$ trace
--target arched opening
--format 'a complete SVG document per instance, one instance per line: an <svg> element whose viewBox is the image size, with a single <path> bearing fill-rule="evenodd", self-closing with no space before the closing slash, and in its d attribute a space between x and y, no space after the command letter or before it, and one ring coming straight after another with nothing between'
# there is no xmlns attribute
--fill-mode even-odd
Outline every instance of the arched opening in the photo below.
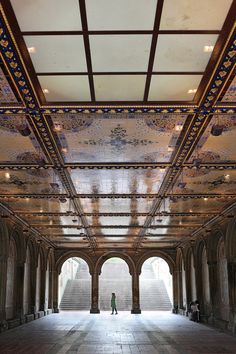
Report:
<svg viewBox="0 0 236 354"><path fill-rule="evenodd" d="M182 305L184 310L188 309L187 308L187 299L186 282L186 274L184 264L184 260L182 260Z"/></svg>
<svg viewBox="0 0 236 354"><path fill-rule="evenodd" d="M58 296L59 308L64 311L69 310L90 310L91 288L91 278L88 265L83 259L76 257L71 257L64 262L62 266L58 284Z"/></svg>
<svg viewBox="0 0 236 354"><path fill-rule="evenodd" d="M15 293L16 275L16 261L17 257L16 250L16 246L14 240L11 239L10 242L9 249L9 253L7 261L7 273L6 294L6 301L5 305L6 313L6 319L11 319L14 317L15 313L15 309L16 297Z"/></svg>
<svg viewBox="0 0 236 354"><path fill-rule="evenodd" d="M129 268L127 264L123 259L116 257L112 257L105 261L103 265L102 264L101 274L99 278L99 290L100 310L104 310L107 311L111 309L111 294L114 293L116 294L116 302L118 311L130 311L132 307L132 281L131 276L129 272Z"/></svg>
<svg viewBox="0 0 236 354"><path fill-rule="evenodd" d="M151 257L144 262L142 266L140 278L140 305L142 312L143 310L156 311L156 310L163 311L167 311L171 310L173 301L173 289L172 276L170 272L169 266L165 260L159 257Z"/></svg>

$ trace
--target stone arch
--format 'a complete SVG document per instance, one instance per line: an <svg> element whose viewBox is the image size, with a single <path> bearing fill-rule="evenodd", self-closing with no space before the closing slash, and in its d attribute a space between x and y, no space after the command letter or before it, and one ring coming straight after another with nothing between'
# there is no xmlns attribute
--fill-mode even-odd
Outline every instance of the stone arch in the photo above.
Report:
<svg viewBox="0 0 236 354"><path fill-rule="evenodd" d="M10 238L14 239L15 245L16 243L17 255L17 262L22 263L26 262L25 261L26 255L26 248L24 236L23 238L21 234L20 236L20 231L18 228L14 227L13 227L11 231Z"/></svg>
<svg viewBox="0 0 236 354"><path fill-rule="evenodd" d="M208 261L209 263L213 262L217 262L218 252L218 247L220 240L224 240L224 236L223 232L221 228L216 228L213 233L209 238L207 241L207 251Z"/></svg>
<svg viewBox="0 0 236 354"><path fill-rule="evenodd" d="M9 234L7 226L5 222L1 221L0 222L0 255L4 258L6 258L8 254L9 242Z"/></svg>
<svg viewBox="0 0 236 354"><path fill-rule="evenodd" d="M138 260L136 269L138 274L141 274L141 270L144 262L148 259L154 257L158 257L164 259L167 263L169 267L170 271L170 275L171 273L172 275L176 265L175 263L171 256L170 256L166 253L162 251L158 251L158 250L156 251L151 251L142 255L140 259Z"/></svg>
<svg viewBox="0 0 236 354"><path fill-rule="evenodd" d="M123 259L125 261L129 268L129 271L130 275L133 275L135 271L135 265L131 257L128 255L124 253L118 252L110 252L101 256L97 261L95 265L95 273L100 274L101 274L101 270L104 263L109 259L115 257Z"/></svg>
<svg viewBox="0 0 236 354"><path fill-rule="evenodd" d="M236 218L234 218L229 224L226 231L226 238L225 247L226 255L229 260L236 261Z"/></svg>
<svg viewBox="0 0 236 354"><path fill-rule="evenodd" d="M83 259L87 264L89 268L89 273L92 274L93 274L94 270L94 266L92 261L90 257L87 255L79 251L68 251L58 258L55 265L55 268L59 274L61 273L61 269L64 262L68 259L73 257L77 257Z"/></svg>

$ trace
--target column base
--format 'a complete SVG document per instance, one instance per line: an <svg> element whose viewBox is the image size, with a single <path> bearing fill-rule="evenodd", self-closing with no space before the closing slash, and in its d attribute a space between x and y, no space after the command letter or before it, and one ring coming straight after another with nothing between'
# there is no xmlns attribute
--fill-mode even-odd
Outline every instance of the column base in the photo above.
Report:
<svg viewBox="0 0 236 354"><path fill-rule="evenodd" d="M141 314L141 309L132 309L131 312L131 314Z"/></svg>
<svg viewBox="0 0 236 354"><path fill-rule="evenodd" d="M93 314L99 314L100 312L100 310L98 309L90 309L90 313Z"/></svg>

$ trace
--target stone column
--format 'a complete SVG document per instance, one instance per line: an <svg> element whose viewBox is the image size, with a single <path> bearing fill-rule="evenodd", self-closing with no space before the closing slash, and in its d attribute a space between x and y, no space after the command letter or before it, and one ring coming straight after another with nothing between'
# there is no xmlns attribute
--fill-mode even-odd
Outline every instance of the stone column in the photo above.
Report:
<svg viewBox="0 0 236 354"><path fill-rule="evenodd" d="M236 334L236 259L231 260L233 261L229 261L227 266L228 268L228 275L229 295L229 300L230 312L229 329L234 333L232 334Z"/></svg>
<svg viewBox="0 0 236 354"><path fill-rule="evenodd" d="M49 309L53 309L53 290L54 286L52 285L54 285L53 272L52 270L49 270L49 285L48 300L48 307Z"/></svg>
<svg viewBox="0 0 236 354"><path fill-rule="evenodd" d="M217 262L215 261L211 261L213 262L208 262L209 270L209 276L210 290L211 304L212 312L208 321L210 323L214 323L214 320L216 316L219 312L218 303L218 289Z"/></svg>
<svg viewBox="0 0 236 354"><path fill-rule="evenodd" d="M99 291L99 274L97 273L92 273L91 276L92 283L91 286L91 306L90 313L94 313L95 314L100 313L99 306L98 307Z"/></svg>
<svg viewBox="0 0 236 354"><path fill-rule="evenodd" d="M134 314L141 314L140 304L140 300L139 283L139 274L135 273L133 274L132 275L132 308L131 313Z"/></svg>
<svg viewBox="0 0 236 354"><path fill-rule="evenodd" d="M172 277L173 281L173 313L177 313L179 308L180 308L179 297L180 299L179 290L180 292L179 283L179 270L174 270Z"/></svg>
<svg viewBox="0 0 236 354"><path fill-rule="evenodd" d="M25 271L24 267L24 263L18 263L16 266L16 278L15 276L16 282L16 317L20 319L20 323L25 323L24 310L23 312L24 304L23 306L24 296L24 271Z"/></svg>
<svg viewBox="0 0 236 354"><path fill-rule="evenodd" d="M44 311L46 310L45 305L45 299L46 283L46 268L42 267L41 270L40 283L41 281L40 288L40 304L39 309L40 311Z"/></svg>
<svg viewBox="0 0 236 354"><path fill-rule="evenodd" d="M31 263L30 266L31 266L30 271L30 297L31 313L34 314L36 313L36 288L37 270L37 266L35 264Z"/></svg>
<svg viewBox="0 0 236 354"><path fill-rule="evenodd" d="M53 286L53 312L55 313L59 313L58 295L58 283L59 275L58 271L54 270L53 272L52 270Z"/></svg>
<svg viewBox="0 0 236 354"><path fill-rule="evenodd" d="M6 320L5 304L6 298L6 294L7 274L7 258L3 256L0 256L0 301L0 333L8 328L8 324Z"/></svg>

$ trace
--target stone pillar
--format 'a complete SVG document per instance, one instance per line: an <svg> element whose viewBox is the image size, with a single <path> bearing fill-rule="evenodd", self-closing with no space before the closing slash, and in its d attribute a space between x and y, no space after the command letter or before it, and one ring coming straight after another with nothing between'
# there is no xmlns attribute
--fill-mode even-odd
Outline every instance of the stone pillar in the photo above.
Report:
<svg viewBox="0 0 236 354"><path fill-rule="evenodd" d="M49 286L48 301L48 307L49 309L53 309L53 284L54 286L53 272L50 268L49 270Z"/></svg>
<svg viewBox="0 0 236 354"><path fill-rule="evenodd" d="M173 313L177 313L179 308L180 308L179 297L180 297L179 294L180 289L179 286L179 270L174 270L172 277L173 281Z"/></svg>
<svg viewBox="0 0 236 354"><path fill-rule="evenodd" d="M58 283L59 275L58 271L54 270L53 272L52 270L53 286L53 312L55 313L59 313L58 295Z"/></svg>
<svg viewBox="0 0 236 354"><path fill-rule="evenodd" d="M140 300L139 283L139 274L135 273L133 274L132 275L132 308L131 313L134 314L141 314L140 304Z"/></svg>
<svg viewBox="0 0 236 354"><path fill-rule="evenodd" d="M20 319L20 323L25 323L24 310L23 312L24 304L23 306L24 298L24 263L18 263L16 266L16 278L15 276L16 282L16 317Z"/></svg>
<svg viewBox="0 0 236 354"><path fill-rule="evenodd" d="M33 263L31 263L30 274L30 297L31 313L34 314L36 313L36 286L37 270L37 266Z"/></svg>
<svg viewBox="0 0 236 354"><path fill-rule="evenodd" d="M227 264L228 270L228 275L229 293L229 302L230 310L229 329L234 333L232 334L236 334L236 259L233 260L228 262L228 266Z"/></svg>
<svg viewBox="0 0 236 354"><path fill-rule="evenodd" d="M42 267L41 270L40 283L41 281L40 288L40 304L39 309L40 311L44 311L46 310L45 305L45 300L46 284L46 268Z"/></svg>
<svg viewBox="0 0 236 354"><path fill-rule="evenodd" d="M94 313L95 314L100 313L99 306L98 307L99 291L99 274L97 273L92 273L91 276L92 281L91 292L91 306L90 313Z"/></svg>
<svg viewBox="0 0 236 354"><path fill-rule="evenodd" d="M7 274L7 258L2 256L0 256L0 301L0 333L8 328L8 324L6 320L5 304L6 298L6 294Z"/></svg>
<svg viewBox="0 0 236 354"><path fill-rule="evenodd" d="M210 290L211 304L212 312L208 321L210 323L214 323L215 318L218 313L219 313L218 304L218 287L217 266L217 262L215 261L211 261L213 262L208 262L209 268L209 276Z"/></svg>

